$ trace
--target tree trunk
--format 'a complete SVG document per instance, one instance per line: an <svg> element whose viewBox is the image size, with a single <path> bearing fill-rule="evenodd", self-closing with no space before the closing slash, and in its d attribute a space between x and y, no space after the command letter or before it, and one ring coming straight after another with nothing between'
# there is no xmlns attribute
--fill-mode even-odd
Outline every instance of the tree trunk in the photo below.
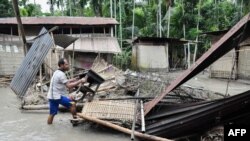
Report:
<svg viewBox="0 0 250 141"><path fill-rule="evenodd" d="M161 11L161 2L163 1L159 0L158 0L159 6L159 37L162 37L161 28L161 16L162 18Z"/></svg>
<svg viewBox="0 0 250 141"><path fill-rule="evenodd" d="M187 48L185 44L184 45L184 62L186 64L184 64L186 68L187 64L187 49L186 51ZM186 39L186 25L184 20L183 25L183 38ZM182 12L184 18L185 13L184 4L184 0L182 0Z"/></svg>
<svg viewBox="0 0 250 141"><path fill-rule="evenodd" d="M50 11L52 15L53 17L54 15L54 1L52 0L50 0Z"/></svg>
<svg viewBox="0 0 250 141"><path fill-rule="evenodd" d="M132 37L131 37L133 41L134 37L134 27L135 13L135 0L133 0L133 13L132 26Z"/></svg>
<svg viewBox="0 0 250 141"><path fill-rule="evenodd" d="M24 55L26 55L27 51L27 44L24 30L20 16L19 8L18 5L18 1L16 0L12 0L13 6L17 21L18 25L18 26L19 35L21 35L23 41L23 45Z"/></svg>
<svg viewBox="0 0 250 141"><path fill-rule="evenodd" d="M110 17L113 18L113 4L112 0L110 0Z"/></svg>
<svg viewBox="0 0 250 141"><path fill-rule="evenodd" d="M170 18L171 14L171 9L170 5L171 1L170 3L171 0L169 0L168 11L169 12L168 15L168 28L167 37L171 36L170 35L170 26L171 16Z"/></svg>
<svg viewBox="0 0 250 141"><path fill-rule="evenodd" d="M198 9L198 18L197 25L196 29L197 27L197 32L196 41L194 53L193 60L193 64L196 60L196 56L198 47L198 37L199 33L198 35L199 27L200 17L200 13L201 1L201 0L199 0Z"/></svg>
<svg viewBox="0 0 250 141"><path fill-rule="evenodd" d="M122 14L121 11L122 9L121 4L121 0L119 0L119 15L120 21L119 19L120 25L120 43L121 51L123 49L122 44L122 16L121 18Z"/></svg>

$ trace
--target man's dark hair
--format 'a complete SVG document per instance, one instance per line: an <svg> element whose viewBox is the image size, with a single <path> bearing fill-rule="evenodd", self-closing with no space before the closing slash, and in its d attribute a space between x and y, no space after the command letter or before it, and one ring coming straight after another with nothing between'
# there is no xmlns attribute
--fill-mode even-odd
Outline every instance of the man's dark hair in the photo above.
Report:
<svg viewBox="0 0 250 141"><path fill-rule="evenodd" d="M58 66L60 67L60 66L65 64L65 60L64 62L65 59L64 58L60 58L58 62Z"/></svg>

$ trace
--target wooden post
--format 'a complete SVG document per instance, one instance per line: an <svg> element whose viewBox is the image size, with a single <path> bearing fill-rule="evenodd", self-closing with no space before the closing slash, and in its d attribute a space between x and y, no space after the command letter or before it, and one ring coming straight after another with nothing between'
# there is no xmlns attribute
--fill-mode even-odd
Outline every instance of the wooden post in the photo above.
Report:
<svg viewBox="0 0 250 141"><path fill-rule="evenodd" d="M52 49L50 49L50 54L49 61L49 65L50 69L49 67L49 74L51 80L52 77L52 68L51 70L52 66Z"/></svg>
<svg viewBox="0 0 250 141"><path fill-rule="evenodd" d="M71 78L73 78L73 64L75 67L75 41L73 44L73 54L72 59L71 70L72 74L71 72Z"/></svg>
<svg viewBox="0 0 250 141"><path fill-rule="evenodd" d="M191 64L190 63L190 58L191 54L190 49L190 43L188 43L188 54L187 58L188 56L187 62L188 60L188 67L189 69Z"/></svg>
<svg viewBox="0 0 250 141"><path fill-rule="evenodd" d="M78 116L89 121L90 121L100 124L104 126L109 127L116 130L120 131L127 134L131 134L132 131L126 128L119 126L107 121L101 120L97 118L88 116L81 113L77 113ZM135 131L135 136L136 136L142 139L153 141L173 141L165 138L164 138L151 135L145 134Z"/></svg>
<svg viewBox="0 0 250 141"><path fill-rule="evenodd" d="M144 101L140 100L141 106L141 129L142 133L145 133L145 125L144 112L143 102Z"/></svg>
<svg viewBox="0 0 250 141"><path fill-rule="evenodd" d="M43 95L42 82L42 66L40 66L40 87L42 95Z"/></svg>

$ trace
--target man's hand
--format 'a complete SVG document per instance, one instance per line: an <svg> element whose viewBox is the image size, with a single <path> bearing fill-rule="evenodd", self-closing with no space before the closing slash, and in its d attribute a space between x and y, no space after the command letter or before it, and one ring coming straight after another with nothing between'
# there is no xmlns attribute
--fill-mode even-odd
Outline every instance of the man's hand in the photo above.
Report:
<svg viewBox="0 0 250 141"><path fill-rule="evenodd" d="M81 83L83 83L87 82L88 76L87 74L85 77L81 79Z"/></svg>

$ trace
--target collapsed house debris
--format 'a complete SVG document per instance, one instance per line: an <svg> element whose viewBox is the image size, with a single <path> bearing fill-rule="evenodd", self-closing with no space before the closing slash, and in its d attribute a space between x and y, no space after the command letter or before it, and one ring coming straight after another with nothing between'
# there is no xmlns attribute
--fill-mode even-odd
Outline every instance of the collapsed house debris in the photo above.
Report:
<svg viewBox="0 0 250 141"><path fill-rule="evenodd" d="M0 86L6 87L7 85L8 87L11 81L13 76L11 75L3 75L2 77L1 75L0 82Z"/></svg>
<svg viewBox="0 0 250 141"><path fill-rule="evenodd" d="M249 124L248 119L250 114L248 111L250 99L250 91L245 92L231 97L226 97L222 94L215 93L201 89L199 89L186 85L181 85L207 67L216 60L236 46L241 41L247 38L245 31L249 29L249 15L247 15L233 28L226 34L206 53L189 69L184 72L177 73L176 75L169 73L165 74L149 73L139 73L128 70L124 72L109 64L103 60L98 56L87 72L97 76L93 81L99 81L98 83L94 82L94 86L90 81L88 86L83 85L76 89L78 93L73 94L76 98L80 93L79 106L84 106L81 113L77 113L81 118L101 124L123 132L129 134L134 135L143 139L152 140L169 140L164 138L178 139L185 136L191 136L194 134L202 134L207 130L215 126L219 126L231 123L236 124ZM12 80L10 85L12 89L20 98L24 98L31 84L34 83L34 79L42 62L52 45L53 40L44 28L41 32L46 34L39 39L36 39L27 55L24 59L23 63ZM77 66L68 75L68 77L76 76L86 71L82 68ZM122 122L127 122L132 129L131 130L112 124L115 123L121 125ZM28 104L46 104L44 95L40 96L37 94L38 97L44 100L42 103L36 102ZM41 92L46 91L41 82L38 86ZM73 126L78 123L77 119L72 121ZM44 38L48 38L50 42L46 42ZM33 109L25 105L27 109ZM222 135L217 137L223 139ZM141 132L138 131L141 125ZM211 97L211 95L216 95L216 97ZM19 85L20 80L23 84ZM137 105L140 101L140 106ZM45 106L42 108L49 108ZM174 78L175 80L171 83ZM140 133L145 132L145 134Z"/></svg>
<svg viewBox="0 0 250 141"><path fill-rule="evenodd" d="M250 99L250 91L246 91L248 92L243 93L230 97L222 99L206 101L186 104L171 104L173 105L167 104L161 104L155 107L149 114L146 118L146 123L148 123L146 127L146 133L155 135L163 137L171 138L171 139L180 137L187 136L194 134L201 134L207 130L219 125L227 124L231 123L232 124L240 124L244 123L245 125L249 125L250 123L248 119L250 115L249 109L250 105L249 103ZM223 138L223 136L220 137Z"/></svg>

